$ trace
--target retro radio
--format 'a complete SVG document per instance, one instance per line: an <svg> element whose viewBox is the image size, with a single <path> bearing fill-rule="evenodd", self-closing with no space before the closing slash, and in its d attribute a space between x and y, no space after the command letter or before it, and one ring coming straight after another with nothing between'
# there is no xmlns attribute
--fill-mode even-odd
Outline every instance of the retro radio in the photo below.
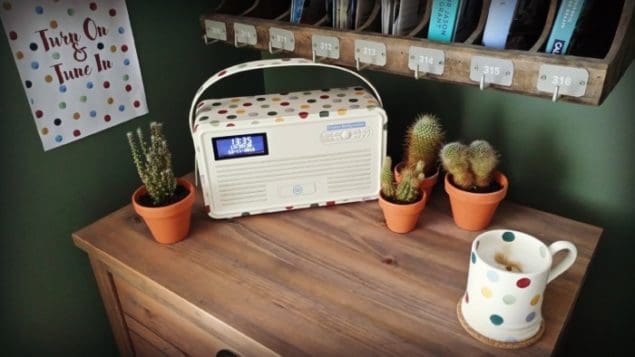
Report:
<svg viewBox="0 0 635 357"><path fill-rule="evenodd" d="M386 151L386 128L387 118L376 90L366 79L354 72L341 67L313 62L303 59L274 59L248 62L222 70L207 80L195 94L189 114L190 126L195 148L196 164L206 208L212 218L225 218L375 199L379 191L381 163ZM296 66L326 67L350 73L361 79L373 92L375 96L362 87L337 88L245 97L199 100L204 91L218 81L237 73L258 69Z"/></svg>

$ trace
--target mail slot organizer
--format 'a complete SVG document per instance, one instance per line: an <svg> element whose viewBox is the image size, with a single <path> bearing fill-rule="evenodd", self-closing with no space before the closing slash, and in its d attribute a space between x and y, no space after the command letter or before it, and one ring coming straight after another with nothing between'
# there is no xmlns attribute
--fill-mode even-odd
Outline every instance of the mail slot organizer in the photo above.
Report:
<svg viewBox="0 0 635 357"><path fill-rule="evenodd" d="M372 84L355 72L337 66L322 64L299 58L252 61L234 66L219 72L206 81L196 93L190 112L191 131L195 147L196 165L205 204L212 218L224 218L376 199L379 191L381 163L386 153L386 131L387 117L381 105L381 99ZM217 82L237 73L251 70L298 66L324 67L353 74L368 86L373 94L363 87L335 88L244 97L199 100L205 90Z"/></svg>
<svg viewBox="0 0 635 357"><path fill-rule="evenodd" d="M635 8L635 0L626 0L616 5L621 7L612 41L601 58L584 57L572 55L554 55L540 52L545 44L555 17L557 0L550 1L544 27L534 45L526 50L498 50L477 45L483 33L487 6L490 1L483 0L483 12L472 34L462 43L440 43L417 37L430 19L429 10L424 17L421 24L407 36L396 37L377 33L367 24L354 31L344 31L322 26L320 22L296 25L288 23L288 11L278 10L278 14L269 12L264 16L264 5L241 9L219 9L216 13L204 15L200 17L203 39L208 43L220 41L240 47L249 47L355 68L359 70L366 69L413 77L476 86L484 90L493 89L583 104L600 105L609 94L628 67L635 53L633 15ZM473 66L475 57L481 62L481 66ZM246 25L249 31L243 31Z"/></svg>

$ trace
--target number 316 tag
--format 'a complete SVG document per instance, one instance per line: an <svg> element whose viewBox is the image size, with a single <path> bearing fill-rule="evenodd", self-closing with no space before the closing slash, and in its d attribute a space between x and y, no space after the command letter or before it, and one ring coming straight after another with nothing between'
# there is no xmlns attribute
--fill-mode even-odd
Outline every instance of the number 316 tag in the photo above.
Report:
<svg viewBox="0 0 635 357"><path fill-rule="evenodd" d="M585 95L589 76L587 69L571 67L542 64L540 68L537 81L537 89L542 92L553 93L556 87L558 87L559 94L577 97L581 97Z"/></svg>

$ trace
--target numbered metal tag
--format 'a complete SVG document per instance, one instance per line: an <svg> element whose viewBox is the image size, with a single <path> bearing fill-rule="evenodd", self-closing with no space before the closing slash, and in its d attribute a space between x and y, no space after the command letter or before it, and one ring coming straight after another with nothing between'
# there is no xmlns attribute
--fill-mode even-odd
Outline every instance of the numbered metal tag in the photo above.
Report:
<svg viewBox="0 0 635 357"><path fill-rule="evenodd" d="M227 36L226 23L222 22L205 19L205 24L206 34L205 32L206 39L211 39L216 40L227 41Z"/></svg>
<svg viewBox="0 0 635 357"><path fill-rule="evenodd" d="M473 81L488 84L495 84L505 86L511 86L513 77L514 67L513 63L511 60L492 57L480 56L471 56L470 79Z"/></svg>
<svg viewBox="0 0 635 357"><path fill-rule="evenodd" d="M338 59L340 58L340 49L338 37L317 35L312 35L312 48L314 52L315 56L327 58Z"/></svg>
<svg viewBox="0 0 635 357"><path fill-rule="evenodd" d="M421 74L425 73L429 73L437 75L442 75L444 71L444 66L445 58L444 53L442 50L411 46L409 50L408 68Z"/></svg>
<svg viewBox="0 0 635 357"><path fill-rule="evenodd" d="M372 41L360 40L354 40L355 54L355 58L356 62L370 65L383 66L386 64L386 47L384 43Z"/></svg>
<svg viewBox="0 0 635 357"><path fill-rule="evenodd" d="M576 97L581 97L585 95L589 77L589 72L585 69L572 67L544 64L540 66L537 84L537 89L540 91L550 93L558 93L561 95L566 95Z"/></svg>
<svg viewBox="0 0 635 357"><path fill-rule="evenodd" d="M277 28L271 27L269 30L269 44L271 49L279 49L292 52L295 48L295 43L294 36L293 32L288 30Z"/></svg>
<svg viewBox="0 0 635 357"><path fill-rule="evenodd" d="M239 44L246 44L254 46L257 44L257 35L256 30L254 26L240 23L234 23L234 43L236 47L239 47Z"/></svg>

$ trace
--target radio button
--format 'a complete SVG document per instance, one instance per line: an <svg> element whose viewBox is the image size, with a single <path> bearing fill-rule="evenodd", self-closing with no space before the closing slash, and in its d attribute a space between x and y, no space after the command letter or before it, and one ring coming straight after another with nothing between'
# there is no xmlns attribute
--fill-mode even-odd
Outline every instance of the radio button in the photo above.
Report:
<svg viewBox="0 0 635 357"><path fill-rule="evenodd" d="M349 138L350 138L351 134L349 131L342 131L341 134L341 138L345 140Z"/></svg>
<svg viewBox="0 0 635 357"><path fill-rule="evenodd" d="M312 194L316 192L316 188L315 183L310 183L304 182L306 183L286 184L278 186L278 193L280 197L288 197L295 196L308 195Z"/></svg>

